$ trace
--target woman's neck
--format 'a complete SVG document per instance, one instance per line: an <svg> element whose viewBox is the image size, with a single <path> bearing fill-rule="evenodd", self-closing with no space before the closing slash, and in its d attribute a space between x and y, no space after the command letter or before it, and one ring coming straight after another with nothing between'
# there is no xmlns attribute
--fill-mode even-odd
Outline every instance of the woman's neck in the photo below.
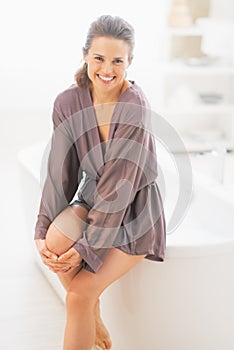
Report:
<svg viewBox="0 0 234 350"><path fill-rule="evenodd" d="M98 90L91 87L91 91L93 103L95 105L97 105L109 103L116 103L119 99L119 98L126 89L130 86L131 86L131 83L125 80L120 88L117 89L111 93L109 91L107 94L103 94Z"/></svg>

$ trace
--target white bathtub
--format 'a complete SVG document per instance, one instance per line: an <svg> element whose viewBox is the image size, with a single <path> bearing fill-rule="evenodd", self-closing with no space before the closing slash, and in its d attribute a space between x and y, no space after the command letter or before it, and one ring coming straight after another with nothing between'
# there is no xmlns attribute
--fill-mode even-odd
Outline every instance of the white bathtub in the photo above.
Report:
<svg viewBox="0 0 234 350"><path fill-rule="evenodd" d="M178 228L171 234L167 236L167 248L165 262L153 262L145 259L127 274L110 286L102 295L102 312L103 318L108 326L113 340L113 350L141 350L146 349L161 350L234 350L233 326L234 320L234 195L230 195L231 188L225 191L225 187L212 182L197 174L195 177L193 197L186 216ZM22 151L18 155L22 185L22 190L28 227L28 235L34 250L33 237L33 231L39 202L40 192L39 180L40 164L44 143ZM60 297L64 300L65 294L55 275L42 265L36 253L36 261ZM168 206L167 215L169 215L170 199Z"/></svg>

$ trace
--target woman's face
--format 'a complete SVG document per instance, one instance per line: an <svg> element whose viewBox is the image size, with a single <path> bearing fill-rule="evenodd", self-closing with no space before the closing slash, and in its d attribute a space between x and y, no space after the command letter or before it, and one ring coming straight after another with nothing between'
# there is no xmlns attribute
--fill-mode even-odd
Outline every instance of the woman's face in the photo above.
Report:
<svg viewBox="0 0 234 350"><path fill-rule="evenodd" d="M121 89L123 83L126 75L126 70L130 64L129 59L129 45L125 41L109 37L98 37L93 39L88 54L84 55L85 62L89 65L87 70L89 78L92 82L94 88L99 90L104 93L119 88Z"/></svg>

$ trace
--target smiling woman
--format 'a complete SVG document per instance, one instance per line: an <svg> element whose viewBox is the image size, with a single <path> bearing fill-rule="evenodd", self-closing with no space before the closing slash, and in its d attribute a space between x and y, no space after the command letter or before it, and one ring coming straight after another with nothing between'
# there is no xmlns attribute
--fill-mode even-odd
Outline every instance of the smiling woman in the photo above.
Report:
<svg viewBox="0 0 234 350"><path fill-rule="evenodd" d="M126 70L131 62L129 58L129 48L128 44L121 40L110 38L101 37L95 39L88 53L84 55L85 61L89 68L88 73L90 80L92 80L94 86L98 84L98 89L102 89L103 93L107 94L111 89L112 91L114 86L120 86L120 82L122 82L125 77ZM108 89L102 85L103 83L108 86Z"/></svg>
<svg viewBox="0 0 234 350"><path fill-rule="evenodd" d="M132 26L124 20L113 23L110 16L103 16L98 25L94 22L92 24L88 33L85 46L83 48L84 63L83 68L78 71L75 77L78 85L81 87L87 87L91 85L93 92L99 92L99 96L93 98L95 104L102 103L102 99L105 103L117 101L119 94L124 91L119 90L120 88L124 90L130 84L125 80L126 76L126 71L132 61L134 45L134 30ZM105 26L101 27L101 21L105 21ZM115 92L115 96L109 96L110 92ZM101 94L101 93L105 95L102 98ZM105 87L101 85L105 83Z"/></svg>
<svg viewBox="0 0 234 350"><path fill-rule="evenodd" d="M157 174L157 162L154 136L149 129L148 112L148 102L142 90L135 82L126 80L126 72L133 59L134 31L131 25L120 17L102 16L91 24L83 51L84 65L75 75L76 83L58 95L54 103L53 117L54 127L45 181L35 231L35 241L43 261L56 274L67 291L66 307L67 317L64 340L64 350L91 350L94 343L103 349L111 349L111 339L100 317L99 304L99 297L108 286L125 274L144 258L155 261L164 261L166 229L162 199L156 182Z"/></svg>

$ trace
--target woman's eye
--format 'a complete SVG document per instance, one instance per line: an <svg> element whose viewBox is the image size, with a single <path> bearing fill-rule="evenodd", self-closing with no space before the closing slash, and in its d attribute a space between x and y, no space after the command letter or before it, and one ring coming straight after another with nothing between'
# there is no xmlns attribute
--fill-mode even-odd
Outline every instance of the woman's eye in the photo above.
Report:
<svg viewBox="0 0 234 350"><path fill-rule="evenodd" d="M99 56L98 56L94 58L96 59L94 60L100 61L98 62L103 61L103 58Z"/></svg>
<svg viewBox="0 0 234 350"><path fill-rule="evenodd" d="M120 59L116 59L114 62L117 64L121 64L123 61Z"/></svg>

